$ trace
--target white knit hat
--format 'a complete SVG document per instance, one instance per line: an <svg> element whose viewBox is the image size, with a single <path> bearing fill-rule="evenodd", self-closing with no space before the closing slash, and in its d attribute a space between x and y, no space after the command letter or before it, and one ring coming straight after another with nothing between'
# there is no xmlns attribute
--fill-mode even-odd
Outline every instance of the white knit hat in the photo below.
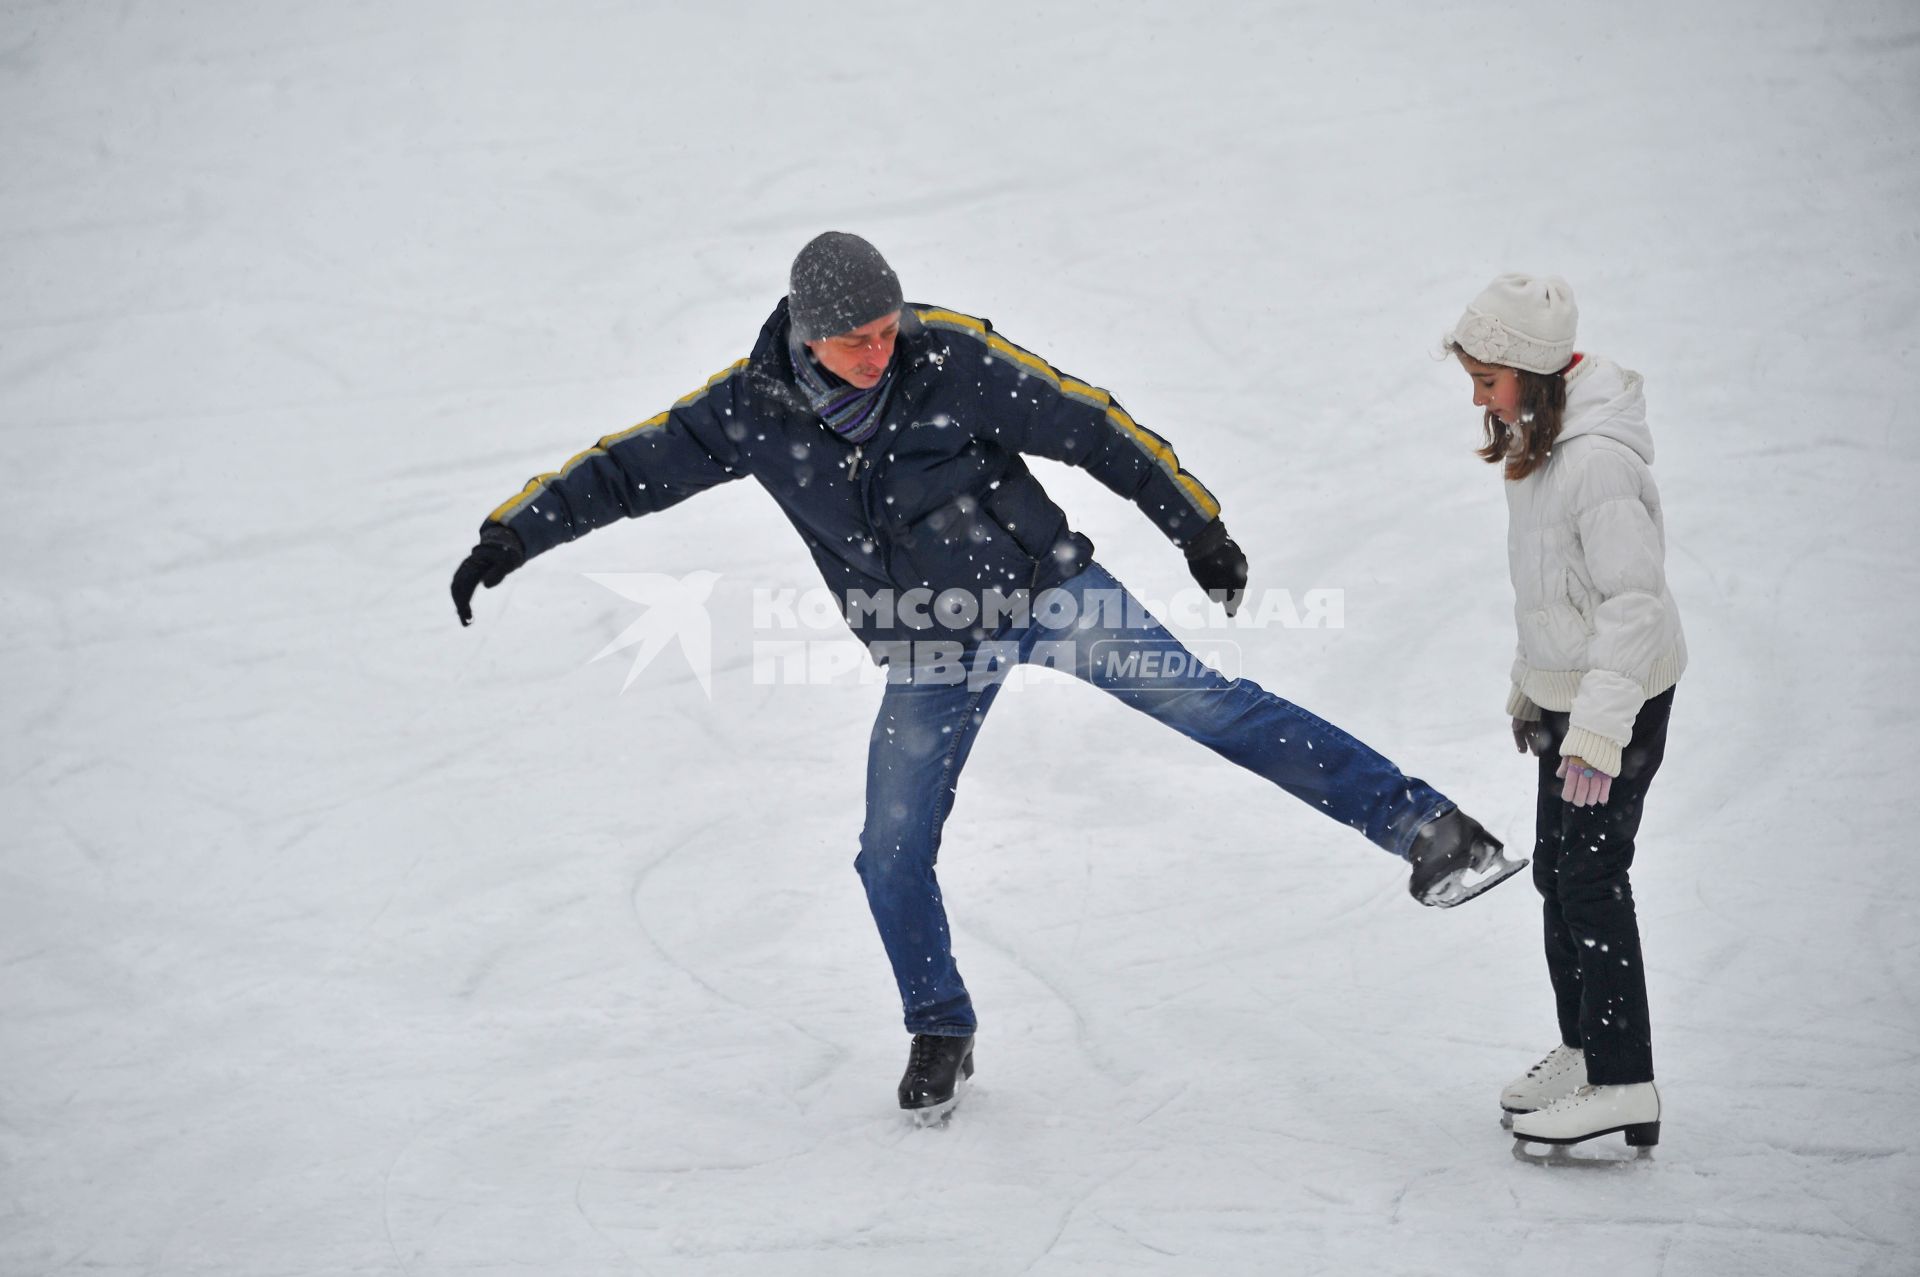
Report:
<svg viewBox="0 0 1920 1277"><path fill-rule="evenodd" d="M1579 312L1569 284L1560 277L1510 273L1499 276L1470 304L1448 339L1475 360L1545 374L1559 373L1571 361Z"/></svg>

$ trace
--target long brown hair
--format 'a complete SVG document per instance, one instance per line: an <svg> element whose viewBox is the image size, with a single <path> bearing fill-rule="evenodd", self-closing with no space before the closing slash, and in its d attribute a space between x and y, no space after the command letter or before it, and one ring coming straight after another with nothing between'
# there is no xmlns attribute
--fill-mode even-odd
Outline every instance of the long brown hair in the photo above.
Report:
<svg viewBox="0 0 1920 1277"><path fill-rule="evenodd" d="M1563 428L1567 381L1562 373L1543 374L1514 368L1519 387L1519 423L1510 427L1489 408L1483 415L1485 442L1476 452L1485 462L1504 465L1504 477L1508 480L1524 479L1545 465L1551 456L1552 448ZM1466 353L1455 343L1449 347L1457 357Z"/></svg>

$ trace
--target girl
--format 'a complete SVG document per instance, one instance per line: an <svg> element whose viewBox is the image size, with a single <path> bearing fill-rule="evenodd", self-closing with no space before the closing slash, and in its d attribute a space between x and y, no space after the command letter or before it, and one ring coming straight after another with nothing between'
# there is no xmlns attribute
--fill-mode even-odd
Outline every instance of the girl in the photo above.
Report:
<svg viewBox="0 0 1920 1277"><path fill-rule="evenodd" d="M1687 661L1680 620L1663 574L1664 531L1640 375L1602 358L1573 352L1577 309L1568 285L1560 278L1510 274L1495 279L1467 309L1446 342L1473 382L1473 403L1484 410L1482 459L1502 467L1509 513L1508 547L1519 635L1508 706L1516 748L1539 756L1533 880L1544 901L1544 943L1557 1009L1561 1043L1500 1095L1517 1139L1567 1145L1620 1130L1631 1146L1656 1144L1662 1105L1654 1083L1646 989L1629 872L1645 797L1662 759L1674 689Z"/></svg>

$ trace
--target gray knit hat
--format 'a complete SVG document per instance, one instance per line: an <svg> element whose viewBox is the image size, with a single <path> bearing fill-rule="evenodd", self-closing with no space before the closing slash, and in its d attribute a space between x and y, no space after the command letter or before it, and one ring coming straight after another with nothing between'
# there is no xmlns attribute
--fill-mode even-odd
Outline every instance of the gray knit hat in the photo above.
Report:
<svg viewBox="0 0 1920 1277"><path fill-rule="evenodd" d="M793 334L801 341L813 341L845 333L903 307L903 294L898 279L878 250L866 240L848 232L828 231L814 238L798 253L791 267L789 301Z"/></svg>
<svg viewBox="0 0 1920 1277"><path fill-rule="evenodd" d="M1450 334L1448 340L1482 363L1509 366L1548 375L1565 369L1572 357L1579 311L1568 283L1560 277L1510 273L1498 277L1471 303Z"/></svg>

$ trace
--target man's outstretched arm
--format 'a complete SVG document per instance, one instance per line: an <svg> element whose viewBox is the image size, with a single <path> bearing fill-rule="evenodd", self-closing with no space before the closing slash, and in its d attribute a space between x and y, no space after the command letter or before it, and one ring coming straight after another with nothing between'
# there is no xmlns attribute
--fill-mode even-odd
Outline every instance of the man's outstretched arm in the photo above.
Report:
<svg viewBox="0 0 1920 1277"><path fill-rule="evenodd" d="M471 597L479 586L494 587L528 559L611 522L663 510L697 493L743 475L724 423L744 419L739 384L748 364L742 359L667 410L626 430L602 438L557 469L531 478L521 491L489 513L482 525L480 539L457 570L451 586L455 605L463 625L471 623Z"/></svg>

